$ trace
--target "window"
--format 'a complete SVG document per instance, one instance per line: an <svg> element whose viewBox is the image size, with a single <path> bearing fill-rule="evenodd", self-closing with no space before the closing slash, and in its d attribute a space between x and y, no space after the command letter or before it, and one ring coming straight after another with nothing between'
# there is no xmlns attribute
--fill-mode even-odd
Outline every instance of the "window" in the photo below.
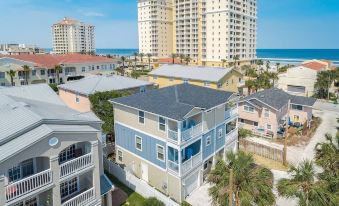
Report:
<svg viewBox="0 0 339 206"><path fill-rule="evenodd" d="M0 79L4 79L5 77L5 72L0 72Z"/></svg>
<svg viewBox="0 0 339 206"><path fill-rule="evenodd" d="M82 67L82 72L86 72L86 68L84 67Z"/></svg>
<svg viewBox="0 0 339 206"><path fill-rule="evenodd" d="M138 136L136 136L135 139L135 143L136 149L140 150L141 152L142 150L142 138Z"/></svg>
<svg viewBox="0 0 339 206"><path fill-rule="evenodd" d="M218 83L217 86L218 88L222 88L222 83Z"/></svg>
<svg viewBox="0 0 339 206"><path fill-rule="evenodd" d="M160 145L155 146L158 147L156 149L157 155L157 159L163 161L164 161L164 147Z"/></svg>
<svg viewBox="0 0 339 206"><path fill-rule="evenodd" d="M173 82L171 81L174 81L174 79L175 78L171 77L170 76L169 81Z"/></svg>
<svg viewBox="0 0 339 206"><path fill-rule="evenodd" d="M298 110L302 111L303 110L303 106L299 105L297 105L291 104L291 109L294 110Z"/></svg>
<svg viewBox="0 0 339 206"><path fill-rule="evenodd" d="M164 131L166 131L166 122L165 118L161 117L159 117L159 130Z"/></svg>
<svg viewBox="0 0 339 206"><path fill-rule="evenodd" d="M267 118L269 117L269 109L265 108L264 109L264 117Z"/></svg>
<svg viewBox="0 0 339 206"><path fill-rule="evenodd" d="M223 134L223 131L221 127L218 131L218 138L222 138Z"/></svg>
<svg viewBox="0 0 339 206"><path fill-rule="evenodd" d="M75 101L76 103L80 103L80 101L79 94L76 94Z"/></svg>
<svg viewBox="0 0 339 206"><path fill-rule="evenodd" d="M8 174L9 182L13 182L17 180L21 179L21 170L20 166L14 166L14 167L8 170Z"/></svg>
<svg viewBox="0 0 339 206"><path fill-rule="evenodd" d="M146 92L146 88L143 86L141 87L140 88L140 93L142 93Z"/></svg>
<svg viewBox="0 0 339 206"><path fill-rule="evenodd" d="M272 125L271 124L267 124L266 126L267 130L272 130Z"/></svg>
<svg viewBox="0 0 339 206"><path fill-rule="evenodd" d="M254 113L254 107L246 105L244 105L244 111L252 113Z"/></svg>
<svg viewBox="0 0 339 206"><path fill-rule="evenodd" d="M74 158L75 158L75 146L74 144L72 145L60 152L59 157L59 164L61 164L65 162Z"/></svg>
<svg viewBox="0 0 339 206"><path fill-rule="evenodd" d="M145 113L143 111L139 111L139 123L144 124L145 122Z"/></svg>
<svg viewBox="0 0 339 206"><path fill-rule="evenodd" d="M189 83L188 79L184 79L183 82L184 84L188 84Z"/></svg>
<svg viewBox="0 0 339 206"><path fill-rule="evenodd" d="M245 123L245 120L240 118L239 119L239 120L241 123Z"/></svg>
<svg viewBox="0 0 339 206"><path fill-rule="evenodd" d="M31 73L32 71L32 76L36 76L36 70L32 70Z"/></svg>
<svg viewBox="0 0 339 206"><path fill-rule="evenodd" d="M123 160L123 155L122 151L118 150L118 159L121 163Z"/></svg>
<svg viewBox="0 0 339 206"><path fill-rule="evenodd" d="M211 143L211 136L208 136L206 139L206 146L209 146Z"/></svg>
<svg viewBox="0 0 339 206"><path fill-rule="evenodd" d="M253 126L257 127L258 126L258 122L253 122Z"/></svg>
<svg viewBox="0 0 339 206"><path fill-rule="evenodd" d="M293 121L295 122L299 122L300 118L298 115L294 115Z"/></svg>
<svg viewBox="0 0 339 206"><path fill-rule="evenodd" d="M40 75L45 75L46 71L43 69L41 70L40 71Z"/></svg>
<svg viewBox="0 0 339 206"><path fill-rule="evenodd" d="M60 190L61 198L63 199L78 191L78 182L77 177L74 178L68 181L64 182L63 181L60 185Z"/></svg>
<svg viewBox="0 0 339 206"><path fill-rule="evenodd" d="M211 86L210 85L210 83L208 82L204 82L204 86L207 87Z"/></svg>
<svg viewBox="0 0 339 206"><path fill-rule="evenodd" d="M205 162L204 165L204 169L205 171L208 167L208 162Z"/></svg>

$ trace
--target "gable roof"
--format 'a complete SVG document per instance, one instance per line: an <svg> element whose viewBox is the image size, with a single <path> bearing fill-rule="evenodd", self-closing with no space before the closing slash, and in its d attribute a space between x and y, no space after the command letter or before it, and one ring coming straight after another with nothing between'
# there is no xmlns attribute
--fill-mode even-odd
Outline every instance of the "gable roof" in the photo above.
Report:
<svg viewBox="0 0 339 206"><path fill-rule="evenodd" d="M195 108L200 108L204 110L207 110L227 102L233 94L230 92L220 91L204 87L201 87L188 84L181 84L176 86L166 87L161 89L148 91L144 93L140 93L125 97L110 100L113 103L123 105L155 114L166 117L171 119L180 121L184 120L185 116Z"/></svg>
<svg viewBox="0 0 339 206"><path fill-rule="evenodd" d="M206 67L196 66L188 66L173 64L166 64L157 69L156 69L149 73L149 75L169 77L196 80L198 80L210 82L218 82L224 77L228 74L233 71L232 69L228 68Z"/></svg>
<svg viewBox="0 0 339 206"><path fill-rule="evenodd" d="M93 75L80 80L74 81L61 85L57 86L61 89L88 96L89 95L98 92L125 90L144 86L153 85L153 83L132 78L115 75Z"/></svg>
<svg viewBox="0 0 339 206"><path fill-rule="evenodd" d="M316 100L315 98L304 97L292 95L280 89L274 88L270 88L272 89L267 89L253 94L242 99L241 101L248 101L258 106L259 105L257 101L265 104L277 110L281 109L281 108L287 104L290 99L291 103L306 106L313 106Z"/></svg>
<svg viewBox="0 0 339 206"><path fill-rule="evenodd" d="M325 64L323 64L319 62L313 61L314 62L310 62L302 64L302 66L313 70L319 71L323 70L327 68L327 65Z"/></svg>

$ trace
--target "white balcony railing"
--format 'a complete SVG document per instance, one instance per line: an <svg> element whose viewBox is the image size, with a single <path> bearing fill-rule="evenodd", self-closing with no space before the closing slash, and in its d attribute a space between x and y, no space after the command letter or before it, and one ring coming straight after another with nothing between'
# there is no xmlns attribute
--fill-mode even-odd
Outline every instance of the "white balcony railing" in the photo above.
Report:
<svg viewBox="0 0 339 206"><path fill-rule="evenodd" d="M226 145L233 142L238 139L238 128L235 129L227 134L226 133L225 145Z"/></svg>
<svg viewBox="0 0 339 206"><path fill-rule="evenodd" d="M95 201L95 194L94 187L90 189L85 191L74 197L61 204L63 206L86 206Z"/></svg>
<svg viewBox="0 0 339 206"><path fill-rule="evenodd" d="M200 151L199 153L193 156L188 160L184 162L181 166L181 171L182 175L184 175L190 171L190 170L198 165L202 162L202 154Z"/></svg>
<svg viewBox="0 0 339 206"><path fill-rule="evenodd" d="M183 142L195 137L201 134L202 134L203 130L202 132L202 123L200 123L195 126L187 130L183 131L181 135L181 139Z"/></svg>
<svg viewBox="0 0 339 206"><path fill-rule="evenodd" d="M19 197L27 194L42 187L52 183L52 171L49 169L42 172L33 175L28 177L12 183L6 186L5 190L6 196L6 202L9 202Z"/></svg>
<svg viewBox="0 0 339 206"><path fill-rule="evenodd" d="M84 155L75 159L68 161L60 165L60 178L70 175L79 171L83 169L92 165L93 165L93 161L92 154L90 153L85 155Z"/></svg>
<svg viewBox="0 0 339 206"><path fill-rule="evenodd" d="M172 130L168 130L168 138L175 141L178 141L178 132Z"/></svg>
<svg viewBox="0 0 339 206"><path fill-rule="evenodd" d="M225 120L229 119L238 115L238 109L239 108L235 107L230 109L226 111L225 112Z"/></svg>
<svg viewBox="0 0 339 206"><path fill-rule="evenodd" d="M179 171L179 167L178 163L168 160L168 168L171 170L175 172L178 172Z"/></svg>

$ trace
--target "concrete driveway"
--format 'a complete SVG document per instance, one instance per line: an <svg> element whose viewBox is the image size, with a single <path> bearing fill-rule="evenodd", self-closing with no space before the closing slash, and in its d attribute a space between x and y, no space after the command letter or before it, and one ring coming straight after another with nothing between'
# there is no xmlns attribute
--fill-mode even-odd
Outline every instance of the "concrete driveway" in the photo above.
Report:
<svg viewBox="0 0 339 206"><path fill-rule="evenodd" d="M211 199L208 194L208 188L211 186L207 183L204 183L202 186L192 192L190 196L187 197L186 201L192 205L195 206L210 206L211 204Z"/></svg>

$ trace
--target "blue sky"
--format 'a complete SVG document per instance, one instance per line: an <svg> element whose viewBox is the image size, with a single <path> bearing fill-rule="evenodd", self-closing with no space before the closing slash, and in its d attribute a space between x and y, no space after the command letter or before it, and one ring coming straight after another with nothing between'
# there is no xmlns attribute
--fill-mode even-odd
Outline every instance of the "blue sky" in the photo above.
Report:
<svg viewBox="0 0 339 206"><path fill-rule="evenodd" d="M138 46L137 29L137 0L0 0L0 43L11 42L36 44L45 47L51 47L51 25L66 16L78 19L82 21L90 23L96 26L96 42L97 48L135 48ZM258 0L258 48L339 48L339 0Z"/></svg>

